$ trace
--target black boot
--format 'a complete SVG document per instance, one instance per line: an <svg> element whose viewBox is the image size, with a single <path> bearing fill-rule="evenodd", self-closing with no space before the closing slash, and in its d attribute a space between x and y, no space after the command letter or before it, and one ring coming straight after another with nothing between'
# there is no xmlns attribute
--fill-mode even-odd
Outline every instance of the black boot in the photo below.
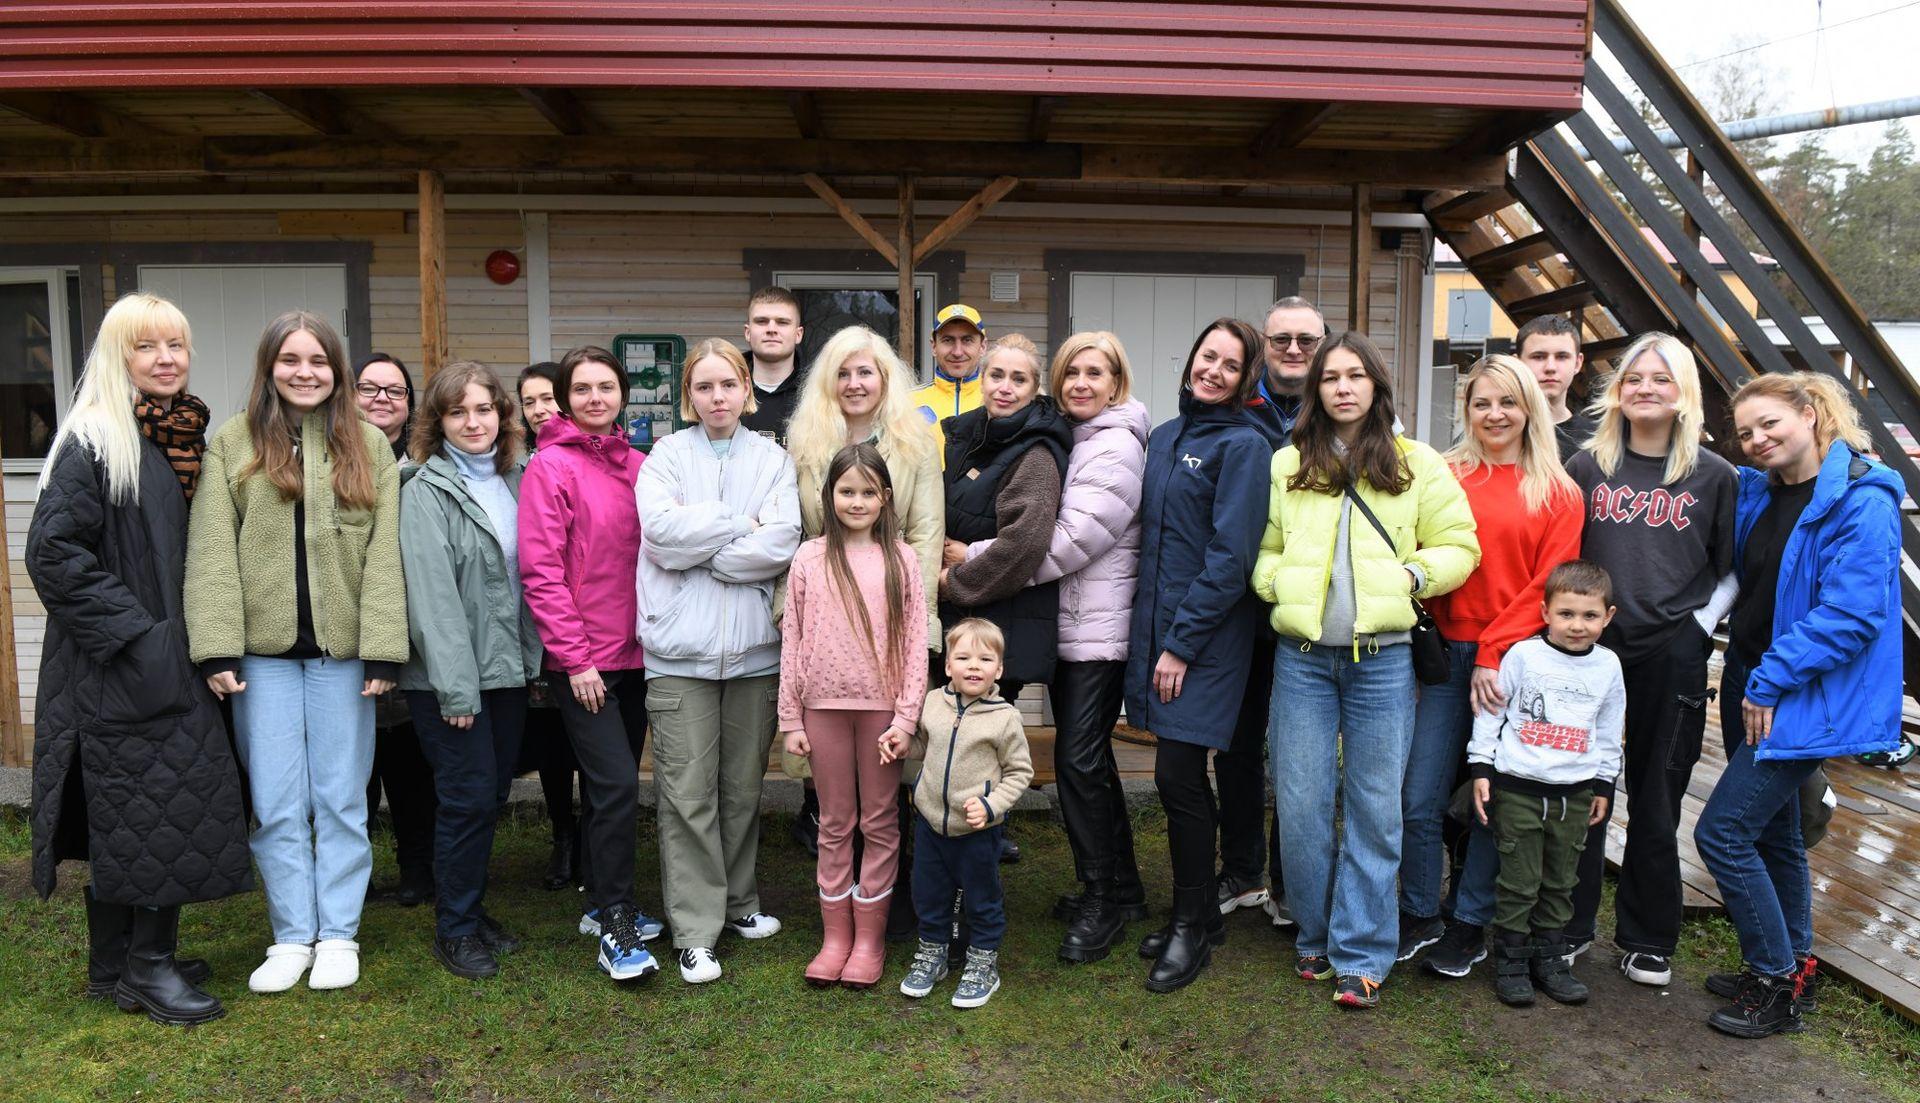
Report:
<svg viewBox="0 0 1920 1103"><path fill-rule="evenodd" d="M1754 975L1733 1003L1713 1013L1709 1018L1709 1025L1725 1034L1744 1039L1759 1039L1798 1028L1800 1013L1794 1002L1801 983L1797 974L1784 977Z"/></svg>
<svg viewBox="0 0 1920 1103"><path fill-rule="evenodd" d="M400 885L395 896L396 903L403 907L416 907L433 899L435 895L433 871L431 865L411 865L402 869Z"/></svg>
<svg viewBox="0 0 1920 1103"><path fill-rule="evenodd" d="M194 986L181 976L173 955L177 942L179 906L158 908L142 907L133 909L127 958L114 994L116 1004L124 1011L145 1010L153 1021L171 1025L188 1025L212 1021L226 1014L219 1001Z"/></svg>
<svg viewBox="0 0 1920 1103"><path fill-rule="evenodd" d="M1533 984L1552 999L1563 1004L1584 1004L1589 998L1589 987L1573 976L1570 957L1571 944L1567 942L1563 930L1535 932L1529 944L1534 953L1530 973Z"/></svg>
<svg viewBox="0 0 1920 1103"><path fill-rule="evenodd" d="M1494 982L1497 999L1511 1007L1529 1007L1536 1001L1529 967L1536 953L1527 944L1527 936L1516 932L1496 931L1492 948L1495 961Z"/></svg>
<svg viewBox="0 0 1920 1103"><path fill-rule="evenodd" d="M1112 900L1127 923L1147 920L1149 914L1146 906L1144 889L1136 871L1129 877L1114 878ZM1061 922L1071 924L1078 914L1085 891L1084 882L1079 893L1063 893L1057 897L1052 910L1053 917Z"/></svg>
<svg viewBox="0 0 1920 1103"><path fill-rule="evenodd" d="M90 885L84 891L89 938L89 953L87 999L105 999L111 997L120 978L128 946L133 908L126 905L102 903L95 898ZM208 963L200 959L176 960L176 967L188 982L196 985L205 981L211 973Z"/></svg>
<svg viewBox="0 0 1920 1103"><path fill-rule="evenodd" d="M572 883L575 860L573 839L570 831L557 830L553 838L546 872L541 886L548 891L560 891Z"/></svg>
<svg viewBox="0 0 1920 1103"><path fill-rule="evenodd" d="M1213 884L1175 887L1173 918L1165 945L1149 971L1146 983L1147 989L1160 993L1175 991L1196 979L1210 961L1213 947L1224 941L1224 924L1218 908Z"/></svg>
<svg viewBox="0 0 1920 1103"><path fill-rule="evenodd" d="M1095 881L1087 885L1079 912L1065 933L1057 955L1061 961L1071 963L1090 963L1107 958L1113 945L1122 936L1127 920L1114 898L1113 887L1109 881Z"/></svg>

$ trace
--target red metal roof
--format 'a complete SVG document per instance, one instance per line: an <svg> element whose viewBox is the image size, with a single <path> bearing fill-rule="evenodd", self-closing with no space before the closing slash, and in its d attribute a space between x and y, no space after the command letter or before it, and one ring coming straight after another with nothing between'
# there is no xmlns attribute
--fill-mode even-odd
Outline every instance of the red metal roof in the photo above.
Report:
<svg viewBox="0 0 1920 1103"><path fill-rule="evenodd" d="M1302 0L1296 3L1105 0L816 0L570 2L566 0L310 0L306 3L65 0L11 0L0 8L0 88L65 89L335 85L493 85L738 87L1173 96L1391 103L1546 111L1578 110L1588 41L1588 0Z"/></svg>

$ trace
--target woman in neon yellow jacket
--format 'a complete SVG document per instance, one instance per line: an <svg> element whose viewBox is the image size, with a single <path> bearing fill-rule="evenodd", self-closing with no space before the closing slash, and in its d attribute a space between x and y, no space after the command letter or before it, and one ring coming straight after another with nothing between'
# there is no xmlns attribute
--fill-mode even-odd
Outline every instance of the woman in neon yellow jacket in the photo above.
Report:
<svg viewBox="0 0 1920 1103"><path fill-rule="evenodd" d="M1279 635L1269 739L1288 901L1300 929L1297 945L1299 975L1315 982L1339 974L1334 999L1344 1005L1371 1008L1399 947L1395 879L1400 864L1402 784L1411 743L1416 690L1408 639L1416 617L1410 600L1445 593L1461 585L1479 562L1474 518L1464 492L1436 451L1396 434L1389 375L1378 349L1364 335L1350 332L1323 342L1310 366L1294 443L1272 459L1269 519L1253 575L1254 592L1274 606L1270 620ZM1337 845L1333 830L1336 785L1345 815Z"/></svg>

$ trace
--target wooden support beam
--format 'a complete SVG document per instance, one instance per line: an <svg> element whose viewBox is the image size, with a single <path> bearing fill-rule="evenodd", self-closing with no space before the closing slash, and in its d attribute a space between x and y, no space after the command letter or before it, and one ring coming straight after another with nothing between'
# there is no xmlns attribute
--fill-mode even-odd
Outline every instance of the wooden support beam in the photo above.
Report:
<svg viewBox="0 0 1920 1103"><path fill-rule="evenodd" d="M1056 112L1065 101L1063 96L1034 96L1030 109L1027 131L1027 141L1036 143L1048 141Z"/></svg>
<svg viewBox="0 0 1920 1103"><path fill-rule="evenodd" d="M0 93L0 107L42 125L82 138L132 137L142 129L130 120L98 106L79 94L69 92L55 93L9 90Z"/></svg>
<svg viewBox="0 0 1920 1103"><path fill-rule="evenodd" d="M914 296L915 180L911 175L902 175L899 182L897 242L896 250L898 278L898 325L897 352L907 365L916 364L916 345Z"/></svg>
<svg viewBox="0 0 1920 1103"><path fill-rule="evenodd" d="M563 88L521 86L517 90L524 100L560 134L570 136L607 135L612 131L588 110L575 93Z"/></svg>
<svg viewBox="0 0 1920 1103"><path fill-rule="evenodd" d="M1690 149L1686 155L1684 166L1688 177L1698 189L1704 186L1704 169L1700 160ZM1695 248L1699 248L1703 229L1689 211L1683 216L1683 231ZM1699 286L1683 268L1679 272L1680 283L1688 294L1697 295L1700 290Z"/></svg>
<svg viewBox="0 0 1920 1103"><path fill-rule="evenodd" d="M1370 275L1374 238L1372 226L1372 194L1370 185L1357 184L1353 186L1350 209L1348 328L1367 334L1370 309Z"/></svg>
<svg viewBox="0 0 1920 1103"><path fill-rule="evenodd" d="M1001 176L989 183L978 193L966 201L915 245L911 260L918 264L947 241L973 223L983 212L1018 186L1018 179L1011 176Z"/></svg>
<svg viewBox="0 0 1920 1103"><path fill-rule="evenodd" d="M860 214L823 179L815 174L807 173L802 175L801 180L890 264L899 264L894 243L888 241L865 217Z"/></svg>
<svg viewBox="0 0 1920 1103"><path fill-rule="evenodd" d="M1534 112L1510 111L1499 111L1493 113L1450 148L1448 153L1456 156L1505 152L1534 134L1554 124L1555 117Z"/></svg>
<svg viewBox="0 0 1920 1103"><path fill-rule="evenodd" d="M1285 156L1263 157L1229 147L1086 144L1079 147L1081 179L1089 181L1147 181L1164 183L1333 185L1346 186L1363 181L1375 186L1427 190L1445 188L1493 188L1505 182L1506 157L1498 155L1461 157L1435 152L1387 152L1316 148L1288 150ZM1036 180L1040 175L1011 168L1008 173Z"/></svg>
<svg viewBox="0 0 1920 1103"><path fill-rule="evenodd" d="M813 92L805 91L788 92L787 99L789 109L794 118L800 137L804 139L819 139L824 137L824 129L819 110L818 98Z"/></svg>
<svg viewBox="0 0 1920 1103"><path fill-rule="evenodd" d="M248 91L255 97L276 107L284 113L320 135L330 137L360 136L374 138L392 138L396 135L390 128L351 109L332 94L318 89L296 88L255 88Z"/></svg>
<svg viewBox="0 0 1920 1103"><path fill-rule="evenodd" d="M1254 139L1249 148L1253 156L1266 157L1280 151L1294 148L1316 131L1339 111L1343 105L1329 102L1305 102L1291 105L1283 109Z"/></svg>
<svg viewBox="0 0 1920 1103"><path fill-rule="evenodd" d="M423 170L418 174L419 196L419 275L421 346L425 377L430 380L448 361L448 329L446 308L445 263L446 250L444 177L437 170Z"/></svg>
<svg viewBox="0 0 1920 1103"><path fill-rule="evenodd" d="M0 562L0 766L21 767L31 765L32 750L29 736L21 720L17 654L14 630L14 612L9 563ZM0 552L8 548L5 515L4 487L0 485Z"/></svg>

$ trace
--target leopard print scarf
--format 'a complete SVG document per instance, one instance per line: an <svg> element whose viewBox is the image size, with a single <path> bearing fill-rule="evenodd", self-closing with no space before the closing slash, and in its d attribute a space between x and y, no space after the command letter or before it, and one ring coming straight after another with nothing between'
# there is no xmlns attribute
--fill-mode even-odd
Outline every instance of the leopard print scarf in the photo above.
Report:
<svg viewBox="0 0 1920 1103"><path fill-rule="evenodd" d="M194 494L206 445L206 431L210 416L209 410L203 401L189 394L181 394L166 408L144 395L135 403L134 411L141 434L162 447L188 501Z"/></svg>

